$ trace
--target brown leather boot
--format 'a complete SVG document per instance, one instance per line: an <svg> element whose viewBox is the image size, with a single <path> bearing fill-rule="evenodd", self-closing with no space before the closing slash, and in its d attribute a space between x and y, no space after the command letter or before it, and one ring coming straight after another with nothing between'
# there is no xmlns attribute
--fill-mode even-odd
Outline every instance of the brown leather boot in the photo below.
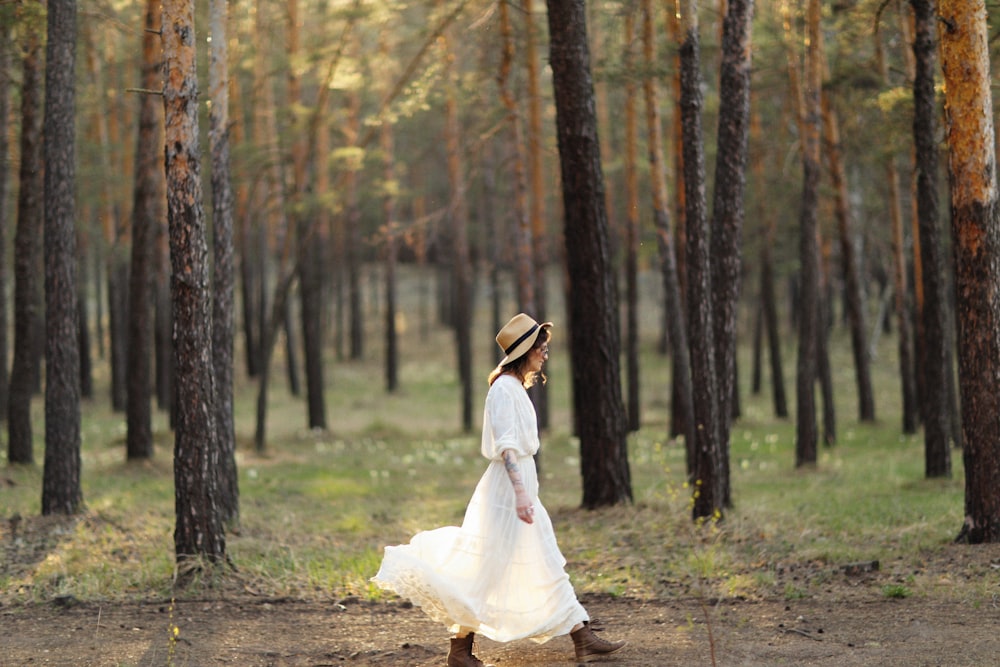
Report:
<svg viewBox="0 0 1000 667"><path fill-rule="evenodd" d="M466 636L461 638L452 638L450 650L447 662L447 667L489 667L472 654L473 643L474 639L474 633L470 633Z"/></svg>
<svg viewBox="0 0 1000 667"><path fill-rule="evenodd" d="M585 663L599 660L603 657L617 651L626 645L626 641L622 640L611 642L598 637L589 626L589 622L584 622L584 627L570 634L574 644L577 663Z"/></svg>

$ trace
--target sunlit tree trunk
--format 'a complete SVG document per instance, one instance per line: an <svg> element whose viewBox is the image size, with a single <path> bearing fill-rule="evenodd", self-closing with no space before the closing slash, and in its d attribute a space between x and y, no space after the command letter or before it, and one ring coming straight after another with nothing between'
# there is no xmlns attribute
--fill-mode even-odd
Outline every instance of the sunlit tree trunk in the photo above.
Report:
<svg viewBox="0 0 1000 667"><path fill-rule="evenodd" d="M42 501L42 514L73 514L82 507L79 366L79 350L77 344L77 291L75 211L75 73L77 22L76 0L47 0L46 95L43 127L45 168L44 185L44 225L46 381L45 386L45 448Z"/></svg>
<svg viewBox="0 0 1000 667"><path fill-rule="evenodd" d="M174 539L179 581L183 581L209 563L221 563L226 557L226 544L218 498L218 480L213 471L218 464L214 377L212 371L212 323L206 226L203 212L198 139L198 99L194 15L194 3L190 0L165 0L162 5L163 18L164 90L167 206L171 261L171 291L174 319L174 353L177 388L177 422L174 451L174 472L176 515Z"/></svg>
<svg viewBox="0 0 1000 667"><path fill-rule="evenodd" d="M622 398L618 355L620 350L618 302L614 273L610 265L608 229L597 124L583 0L547 0L550 53L556 111L556 124L562 180L567 272L570 288L569 313L571 362L573 366L572 395L580 448L584 507L593 508L632 501L632 493L627 454L627 419Z"/></svg>
<svg viewBox="0 0 1000 667"><path fill-rule="evenodd" d="M951 475L950 446L950 407L947 375L950 371L948 344L949 321L945 250L938 210L938 135L936 117L938 107L935 92L936 27L939 19L930 0L911 0L915 18L913 47L915 74L913 81L914 107L914 132L917 210L919 228L923 303L920 311L923 349L919 379L923 381L921 392L925 445L925 473L927 477L946 477Z"/></svg>
<svg viewBox="0 0 1000 667"><path fill-rule="evenodd" d="M14 242L14 342L8 409L8 462L13 463L34 463L31 404L36 384L37 329L36 324L40 307L40 285L37 277L43 229L43 202L44 176L42 146L42 120L43 56L41 27L27 24L22 58L20 158L17 223Z"/></svg>
<svg viewBox="0 0 1000 667"><path fill-rule="evenodd" d="M983 0L941 0L938 5L941 45L941 61L945 84L945 116L951 199L952 238L954 246L958 325L959 374L964 442L963 455L965 474L965 519L957 540L974 544L1000 542L1000 385L996 380L1000 363L1000 213L998 199L986 8Z"/></svg>
<svg viewBox="0 0 1000 667"><path fill-rule="evenodd" d="M155 31L160 27L160 1L150 0L146 5L144 20L146 28L142 37L142 92L138 99L139 107L132 217L132 246L130 267L128 373L126 454L128 459L145 459L153 456L151 392L153 316L154 312L152 258L158 233L165 215L165 197L163 177L163 151L162 102L154 92L163 88L161 46Z"/></svg>
<svg viewBox="0 0 1000 667"><path fill-rule="evenodd" d="M688 462L692 460L690 449L695 441L689 350L683 301L677 271L676 257L670 220L658 94L655 77L648 76L643 79L647 135L649 144L648 153L653 215L657 235L665 302L665 321L670 348L672 369L672 385L676 387L675 399L679 404L673 408L682 414L680 422L688 428L684 435ZM644 64L648 71L653 71L656 59L656 42L654 29L653 0L642 0L642 31Z"/></svg>

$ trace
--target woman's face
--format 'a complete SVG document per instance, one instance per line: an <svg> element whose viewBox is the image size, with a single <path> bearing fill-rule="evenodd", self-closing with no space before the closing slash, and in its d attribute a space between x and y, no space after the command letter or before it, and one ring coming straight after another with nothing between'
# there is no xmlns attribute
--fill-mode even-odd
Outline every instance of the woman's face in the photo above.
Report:
<svg viewBox="0 0 1000 667"><path fill-rule="evenodd" d="M544 342L541 346L535 347L529 351L526 367L527 372L539 373L548 357L548 344Z"/></svg>

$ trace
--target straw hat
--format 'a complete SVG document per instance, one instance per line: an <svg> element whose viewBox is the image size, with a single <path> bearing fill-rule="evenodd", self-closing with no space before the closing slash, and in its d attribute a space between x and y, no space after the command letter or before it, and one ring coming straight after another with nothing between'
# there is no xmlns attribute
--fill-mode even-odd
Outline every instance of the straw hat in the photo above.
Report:
<svg viewBox="0 0 1000 667"><path fill-rule="evenodd" d="M552 326L552 322L539 323L528 315L520 312L512 318L504 325L496 336L496 341L505 356L498 365L503 366L521 357L532 348L540 332L544 328Z"/></svg>

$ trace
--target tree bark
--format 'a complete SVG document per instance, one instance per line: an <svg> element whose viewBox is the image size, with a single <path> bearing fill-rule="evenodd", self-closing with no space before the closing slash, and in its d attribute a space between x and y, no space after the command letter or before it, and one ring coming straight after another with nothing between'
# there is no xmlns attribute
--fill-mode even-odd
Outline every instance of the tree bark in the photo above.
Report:
<svg viewBox="0 0 1000 667"><path fill-rule="evenodd" d="M402 231L396 219L397 203L399 188L396 171L395 140L395 127L393 119L384 114L380 120L381 124L379 138L382 155L382 206L384 237L385 334L385 370L386 392L395 393L399 387L399 333L397 325L398 309L398 284L397 272L400 241ZM378 46L380 58L378 77L387 94L391 89L393 72L389 34L385 31L381 31Z"/></svg>
<svg viewBox="0 0 1000 667"><path fill-rule="evenodd" d="M785 387L779 321L777 310L774 280L774 261L772 251L776 239L777 229L776 215L770 214L765 210L764 198L758 197L758 217L764 226L760 257L760 292L762 325L766 335L770 368L772 391L772 400L775 416L783 419L789 417ZM755 154L752 163L752 169L759 188L763 188L764 178L764 164L759 154ZM761 140L759 114L752 114L751 123L751 131L758 145Z"/></svg>
<svg viewBox="0 0 1000 667"><path fill-rule="evenodd" d="M938 211L938 143L936 122L937 104L935 97L936 26L938 19L931 0L910 0L916 17L913 49L915 66L914 89L914 124L917 212L919 226L923 304L921 311L923 353L921 359L922 397L925 446L925 473L927 477L947 477L951 475L950 444L950 407L947 375L950 370L948 350L948 302L944 250Z"/></svg>
<svg viewBox="0 0 1000 667"><path fill-rule="evenodd" d="M627 455L627 422L621 390L618 356L620 351L617 293L608 250L608 229L594 99L583 0L547 0L550 52L556 110L556 125L562 178L567 271L571 294L569 305L571 363L574 370L572 392L576 425L579 429L584 508L590 508L632 502L632 490Z"/></svg>
<svg viewBox="0 0 1000 667"><path fill-rule="evenodd" d="M722 447L718 425L719 402L713 329L709 226L706 213L705 172L701 113L703 101L701 87L699 26L696 0L685 0L680 3L681 102L687 239L686 254L688 298L687 306L695 423L694 498L692 513L694 519L721 518L725 500L724 479L721 475Z"/></svg>
<svg viewBox="0 0 1000 667"><path fill-rule="evenodd" d="M850 206L846 171L843 160L838 116L828 93L821 93L825 155L835 196L835 208L840 246L847 316L850 329L856 379L859 421L870 422L875 421L875 403L872 383L864 292L855 240L855 225Z"/></svg>
<svg viewBox="0 0 1000 667"><path fill-rule="evenodd" d="M344 213L345 237L344 253L348 292L347 296L349 359L358 360L362 358L364 349L364 331L361 286L361 273L362 269L360 253L361 239L361 216L359 186L361 164L348 164L345 179L345 209ZM357 148L360 144L361 102L358 91L352 90L347 92L347 113L345 133L346 145Z"/></svg>
<svg viewBox="0 0 1000 667"><path fill-rule="evenodd" d="M963 455L965 474L965 519L957 540L974 544L1000 542L1000 387L996 380L1000 355L1000 235L989 52L985 3L981 0L942 0L938 5L938 16L941 23L941 60L945 83L945 113L957 301L959 368L964 444Z"/></svg>
<svg viewBox="0 0 1000 667"><path fill-rule="evenodd" d="M206 228L203 211L198 140L198 97L195 44L194 3L190 0L167 0L162 3L162 33L165 70L164 93L167 205L171 263L171 293L174 325L173 332L176 378L177 420L174 451L174 472L176 523L174 533L175 553L181 582L208 563L221 563L226 557L225 538L219 503L218 479L213 470L220 464L217 438L214 376L212 372L212 320Z"/></svg>
<svg viewBox="0 0 1000 667"><path fill-rule="evenodd" d="M695 441L690 360L685 316L670 220L659 104L655 79L647 75L643 83L648 141L648 152L653 215L657 235L665 304L665 315L672 365L672 386L676 388L674 410L681 414L680 423L686 427L684 438L688 462L693 461L693 448ZM644 58L644 64L651 72L655 64L656 46L652 0L643 0L643 23L642 27ZM689 468L689 477L694 471Z"/></svg>
<svg viewBox="0 0 1000 667"><path fill-rule="evenodd" d="M10 324L8 299L9 279L8 239L11 222L8 204L10 193L10 149L9 130L11 119L11 94L12 86L10 80L5 78L0 83L0 422L6 421L9 398L10 377L9 372L9 330ZM14 61L11 46L11 27L4 21L0 28L0 57L0 71L11 71L14 65Z"/></svg>
<svg viewBox="0 0 1000 667"><path fill-rule="evenodd" d="M229 135L228 0L210 0L210 35L209 95L212 103L209 112L209 130L213 216L212 365L215 378L215 395L218 466L216 473L218 478L220 518L224 526L239 526L239 497L234 416L233 377L233 356L235 329L234 306L235 287L234 282L233 197L231 182Z"/></svg>
<svg viewBox="0 0 1000 667"><path fill-rule="evenodd" d="M818 336L821 335L819 305L819 254L817 241L818 229L817 213L820 172L820 138L821 114L820 105L821 63L818 51L820 24L820 0L808 0L807 34L806 73L800 110L800 125L802 132L803 187L800 214L800 242L799 246L800 268L800 289L798 303L798 350L796 387L797 409L795 462L797 467L816 464L818 438L815 401L815 386L817 375Z"/></svg>
<svg viewBox="0 0 1000 667"><path fill-rule="evenodd" d="M501 99L506 110L505 121L509 128L509 143L512 156L513 192L511 207L514 223L515 282L517 293L518 310L540 319L536 306L536 292L537 278L533 256L532 230L527 207L527 183L524 142L521 119L518 107L517 97L511 87L510 73L514 63L514 43L512 26L509 18L508 3L504 2L499 5L502 50L498 78Z"/></svg>
<svg viewBox="0 0 1000 667"><path fill-rule="evenodd" d="M623 116L625 131L623 156L625 176L625 196L626 212L624 240L625 314L625 342L624 351L626 363L626 412L630 431L638 431L640 423L640 390L638 316L638 278L639 194L637 168L638 157L637 138L635 67L634 44L635 40L634 13L631 4L623 7L624 40L623 69L625 74Z"/></svg>
<svg viewBox="0 0 1000 667"><path fill-rule="evenodd" d="M732 507L729 458L731 421L737 413L739 387L736 380L737 313L741 289L742 263L741 254L743 233L750 109L751 28L754 0L730 0L723 23L722 36L722 58L720 68L720 98L728 102L720 107L718 126L716 171L710 246L711 259L712 321L718 396L719 471L724 506Z"/></svg>
<svg viewBox="0 0 1000 667"><path fill-rule="evenodd" d="M118 144L118 125L114 107L106 102L105 95L98 95L93 121L99 147L99 159L101 175L101 201L98 209L102 224L107 253L108 305L108 331L110 344L111 380L110 387L112 408L116 411L127 412L130 370L128 361L129 329L129 230L119 208L112 166L115 160L113 154ZM99 90L106 89L101 58L105 54L99 54L96 47L89 49L90 67L95 87Z"/></svg>
<svg viewBox="0 0 1000 667"><path fill-rule="evenodd" d="M79 510L83 502L81 483L80 432L79 350L77 346L77 309L75 205L75 73L77 22L76 0L49 0L47 4L46 95L44 118L45 196L44 237L46 310L45 457L43 479L42 514L73 514Z"/></svg>
<svg viewBox="0 0 1000 667"><path fill-rule="evenodd" d="M674 74L671 79L674 107L672 118L672 130L675 222L674 229L676 262L682 307L687 314L687 297L688 291L686 247L687 243L686 219L687 213L683 150L683 116L681 102L681 57L679 49L675 49L672 60ZM670 431L671 435L693 433L694 423L688 424L683 423L684 416L680 408L684 400L682 393L683 389L679 384L680 380L676 374L672 378L671 418ZM675 3L669 4L665 19L668 30L668 43L679 43L681 39L681 25ZM687 446L687 466L689 478L693 480L695 443L693 439ZM688 326L685 314L685 326ZM690 419L695 419L692 412Z"/></svg>
<svg viewBox="0 0 1000 667"><path fill-rule="evenodd" d="M529 214L533 247L532 251L535 274L535 313L538 321L547 321L547 273L549 261L543 163L542 100L536 44L537 40L533 0L521 0L524 19L524 50L526 63L528 116L527 149L528 181L530 185ZM549 411L548 384L536 384L530 392L537 416L540 431L548 429L550 420Z"/></svg>
<svg viewBox="0 0 1000 667"><path fill-rule="evenodd" d="M892 260L893 302L897 333L900 386L902 402L902 431L906 434L915 434L919 426L919 410L915 374L913 329L909 311L909 284L906 260L905 235L901 207L901 189L899 172L895 155L891 153L885 158L885 171L888 190L889 212L892 236L891 246ZM884 49L880 35L875 33L875 46L879 70L884 82L888 83L888 69L885 59ZM887 127L890 119L887 113L885 119Z"/></svg>
<svg viewBox="0 0 1000 667"><path fill-rule="evenodd" d="M42 94L43 61L42 41L39 28L27 30L22 58L20 159L17 225L14 242L14 344L8 409L8 462L34 464L32 439L31 402L36 386L36 325L40 303L39 287L37 278L43 229L43 204L44 176L42 146L42 121L43 117Z"/></svg>
<svg viewBox="0 0 1000 667"><path fill-rule="evenodd" d="M441 39L446 63L445 124L445 137L449 191L449 209L452 247L451 252L455 304L453 324L455 336L458 372L462 393L460 398L462 427L465 432L471 432L473 427L472 402L472 359L471 336L473 315L472 306L472 281L468 239L468 210L461 141L461 131L457 103L457 78L454 66L454 55L449 44L450 38L446 36Z"/></svg>
<svg viewBox="0 0 1000 667"><path fill-rule="evenodd" d="M158 228L163 224L165 199L163 176L163 136L161 100L151 94L141 94L139 98L139 119L136 151L132 222L132 247L129 304L128 383L126 453L128 460L147 459L153 457L151 402L152 374L153 292L152 260ZM142 41L142 89L150 91L163 89L159 40L154 31L160 27L160 1L151 0L146 3L145 26Z"/></svg>
<svg viewBox="0 0 1000 667"><path fill-rule="evenodd" d="M308 171L319 125L311 122L304 124L296 122L296 133L292 148L293 182L294 192L292 209L296 221L300 308L299 314L302 331L302 342L306 387L307 421L309 429L327 429L323 353L323 334L325 320L322 307L324 293L322 259L322 245L317 242L317 226L313 206L306 201L310 188ZM287 0L287 49L290 63L302 57L299 47L299 16L297 0ZM300 76L296 67L288 67L288 96L292 109L303 105ZM317 107L325 98L317 99Z"/></svg>

